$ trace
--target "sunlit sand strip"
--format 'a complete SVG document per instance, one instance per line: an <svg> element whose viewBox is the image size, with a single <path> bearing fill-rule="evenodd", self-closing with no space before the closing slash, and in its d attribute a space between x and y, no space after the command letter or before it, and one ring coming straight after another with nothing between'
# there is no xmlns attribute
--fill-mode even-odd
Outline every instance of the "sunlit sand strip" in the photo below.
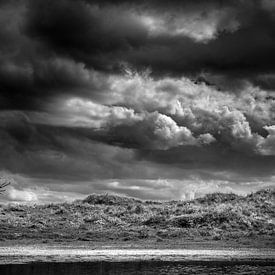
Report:
<svg viewBox="0 0 275 275"><path fill-rule="evenodd" d="M232 249L220 250L206 249L202 250L182 249L94 249L79 247L74 248L70 247L50 247L44 246L40 247L36 246L16 246L12 247L0 247L0 263L18 263L38 261L63 262L90 261L124 261L147 260L183 261L202 260L275 260L275 249L240 249L236 250Z"/></svg>

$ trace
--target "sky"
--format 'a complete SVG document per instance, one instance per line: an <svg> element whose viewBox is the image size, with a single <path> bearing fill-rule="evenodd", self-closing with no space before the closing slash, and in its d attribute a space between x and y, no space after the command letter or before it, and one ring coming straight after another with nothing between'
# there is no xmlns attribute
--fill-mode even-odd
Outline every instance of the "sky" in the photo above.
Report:
<svg viewBox="0 0 275 275"><path fill-rule="evenodd" d="M82 198L92 193L108 193L155 200L190 199L212 192L230 192L245 194L261 189L275 186L275 1L271 0L171 0L167 1L159 0L0 0L0 180L12 183L0 198L1 202L32 202L39 203L68 201Z"/></svg>

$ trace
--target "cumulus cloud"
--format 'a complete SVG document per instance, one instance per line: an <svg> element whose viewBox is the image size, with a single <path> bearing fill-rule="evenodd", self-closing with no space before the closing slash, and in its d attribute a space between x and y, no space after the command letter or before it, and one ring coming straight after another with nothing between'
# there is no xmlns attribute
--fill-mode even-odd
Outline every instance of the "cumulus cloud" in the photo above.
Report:
<svg viewBox="0 0 275 275"><path fill-rule="evenodd" d="M34 202L38 201L38 198L34 191L28 189L26 190L18 190L11 186L7 192L7 194L8 198L12 201L19 202Z"/></svg>
<svg viewBox="0 0 275 275"><path fill-rule="evenodd" d="M54 191L39 187L38 188L32 187L21 189L17 189L13 187L11 187L7 190L5 200L6 202L23 203L37 203L41 204L48 203L69 202L73 201L77 199L83 199L86 195L74 192Z"/></svg>
<svg viewBox="0 0 275 275"><path fill-rule="evenodd" d="M200 142L193 136L191 131L187 128L183 126L178 126L172 118L157 112L153 112L145 115L145 118L127 129L120 134L121 131L120 128L116 129L112 129L111 131L116 131L117 135L122 135L127 136L127 132L129 132L130 139L133 140L143 148L154 149L166 149L183 145L196 145ZM201 135L199 139L203 143L212 142L215 138Z"/></svg>
<svg viewBox="0 0 275 275"><path fill-rule="evenodd" d="M108 138L109 136L127 147L127 142L135 144L139 147L143 148L166 149L183 145L194 145L207 144L216 140L210 133L204 133L195 138L190 130L184 126L178 126L176 122L169 116L162 114L157 111L151 112L144 111L142 112L136 112L132 109L118 106L104 106L93 102L76 98L66 102L64 107L63 112L59 113L59 120L48 116L44 117L35 113L31 113L32 120L38 123L65 126L73 126L78 127L91 128L91 132L96 127L98 135L101 133Z"/></svg>
<svg viewBox="0 0 275 275"><path fill-rule="evenodd" d="M235 150L250 154L264 152L258 149L258 141L265 138L267 129L264 127L268 124L273 124L275 120L274 114L275 102L268 92L249 86L244 89L240 94L221 92L212 86L208 86L204 83L196 84L187 78L173 78L165 77L159 80L153 79L150 75L130 72L123 76L113 76L107 79L112 79L106 92L106 96L101 98L100 102L78 98L72 98L60 101L56 106L50 106L49 112L53 112L54 116L29 113L32 120L37 123L64 126L70 126L97 129L97 135L106 136L101 141L114 142L126 147L143 148L166 149L183 145L205 145L216 141L220 144L224 144Z"/></svg>

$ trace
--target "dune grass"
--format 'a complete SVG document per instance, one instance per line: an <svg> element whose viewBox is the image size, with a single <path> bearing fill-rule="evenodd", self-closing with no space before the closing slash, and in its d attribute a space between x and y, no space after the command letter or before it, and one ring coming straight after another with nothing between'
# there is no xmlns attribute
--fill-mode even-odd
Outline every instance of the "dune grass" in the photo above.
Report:
<svg viewBox="0 0 275 275"><path fill-rule="evenodd" d="M244 197L233 194L214 193L191 201L169 201L165 202L153 201L144 201L131 198L109 195L90 195L85 199L70 203L39 205L0 205L0 237L2 241L13 240L25 240L49 242L53 241L64 242L79 241L92 242L99 241L103 242L116 241L140 241L153 240L159 242L170 240L176 241L193 240L208 241L214 240L225 241L256 240L260 238L265 238L269 240L274 240L275 226L274 190L263 190Z"/></svg>

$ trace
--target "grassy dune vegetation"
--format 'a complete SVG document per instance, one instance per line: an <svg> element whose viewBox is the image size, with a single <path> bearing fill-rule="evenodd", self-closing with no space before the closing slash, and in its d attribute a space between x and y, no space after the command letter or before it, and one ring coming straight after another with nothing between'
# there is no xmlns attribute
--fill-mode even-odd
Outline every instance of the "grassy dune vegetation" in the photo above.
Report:
<svg viewBox="0 0 275 275"><path fill-rule="evenodd" d="M263 190L244 197L233 194L214 193L191 201L170 201L166 202L148 201L143 201L131 198L108 195L91 195L82 201L77 201L70 203L39 205L0 205L0 235L1 241L18 240L28 240L32 242L70 242L74 241L97 242L157 242L167 242L171 241L175 243L187 241L212 241L246 243L260 242L264 245L274 247L275 220L274 195L274 190Z"/></svg>

